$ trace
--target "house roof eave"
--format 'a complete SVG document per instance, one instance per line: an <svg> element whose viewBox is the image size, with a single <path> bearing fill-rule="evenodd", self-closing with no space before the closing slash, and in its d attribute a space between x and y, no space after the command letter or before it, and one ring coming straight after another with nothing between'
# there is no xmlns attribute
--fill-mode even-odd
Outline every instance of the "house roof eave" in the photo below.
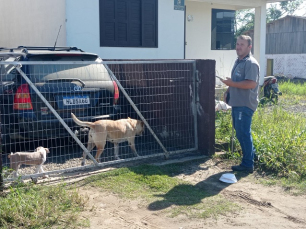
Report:
<svg viewBox="0 0 306 229"><path fill-rule="evenodd" d="M306 17L301 16L287 15L286 16L278 19L274 21L268 22L267 25L270 25L282 20L284 20L284 19L289 17L293 18L297 18L301 19L306 20ZM255 31L253 30L255 29L251 29L246 31L242 34L247 34Z"/></svg>
<svg viewBox="0 0 306 229"><path fill-rule="evenodd" d="M185 0L188 2L201 2L206 3L217 4L228 5L236 7L236 9L240 9L253 8L261 6L263 1L261 0ZM267 3L271 3L284 1L286 0L263 0Z"/></svg>

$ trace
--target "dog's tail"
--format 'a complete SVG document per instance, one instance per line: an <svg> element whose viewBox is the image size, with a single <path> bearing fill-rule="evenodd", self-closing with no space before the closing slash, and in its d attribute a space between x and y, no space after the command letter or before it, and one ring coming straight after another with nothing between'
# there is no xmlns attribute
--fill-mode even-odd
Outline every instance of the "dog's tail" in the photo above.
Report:
<svg viewBox="0 0 306 229"><path fill-rule="evenodd" d="M71 116L75 123L81 126L85 126L91 128L94 124L90 122L84 122L80 120L72 113L71 112Z"/></svg>

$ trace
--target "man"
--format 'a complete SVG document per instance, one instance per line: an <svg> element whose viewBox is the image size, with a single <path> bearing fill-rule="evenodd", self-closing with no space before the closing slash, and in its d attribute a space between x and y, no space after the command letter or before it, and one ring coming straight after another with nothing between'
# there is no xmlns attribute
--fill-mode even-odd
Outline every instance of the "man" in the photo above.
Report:
<svg viewBox="0 0 306 229"><path fill-rule="evenodd" d="M256 111L258 104L258 93L259 71L259 65L255 58L251 55L252 41L251 37L242 35L237 38L236 47L236 52L238 56L231 73L231 77L221 81L228 86L228 88L224 95L225 100L232 108L232 113L233 125L236 132L236 136L241 146L243 155L241 164L236 166L232 166L232 171L244 171L252 173L254 168L254 158L255 150L251 133L251 125L253 113Z"/></svg>

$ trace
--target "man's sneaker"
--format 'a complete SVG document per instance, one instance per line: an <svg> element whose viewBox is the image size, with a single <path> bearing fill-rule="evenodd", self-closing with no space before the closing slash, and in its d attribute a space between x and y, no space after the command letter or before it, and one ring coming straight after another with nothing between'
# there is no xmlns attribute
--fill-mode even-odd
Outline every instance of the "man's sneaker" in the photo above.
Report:
<svg viewBox="0 0 306 229"><path fill-rule="evenodd" d="M236 166L232 166L232 170L235 171L242 171L250 173L253 173L253 168L247 167L240 165Z"/></svg>

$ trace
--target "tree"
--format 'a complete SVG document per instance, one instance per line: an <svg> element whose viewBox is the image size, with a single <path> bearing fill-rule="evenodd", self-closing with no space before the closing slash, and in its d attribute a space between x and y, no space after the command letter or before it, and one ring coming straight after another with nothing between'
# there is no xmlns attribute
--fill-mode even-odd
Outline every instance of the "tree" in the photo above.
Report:
<svg viewBox="0 0 306 229"><path fill-rule="evenodd" d="M285 1L277 3L269 4L266 15L267 15L266 19L268 23L272 21L274 21L283 17L287 15L294 15L294 14L299 8L302 4L304 0L291 0L289 1ZM255 10L253 9L247 9L243 10L240 10L236 12L236 21L235 25L236 29L236 37L237 37L247 31L254 28Z"/></svg>
<svg viewBox="0 0 306 229"><path fill-rule="evenodd" d="M285 13L286 11L288 15L293 15L296 10L302 5L303 1L304 0L297 0L293 1L287 1L281 2L279 3L281 7L281 8Z"/></svg>
<svg viewBox="0 0 306 229"><path fill-rule="evenodd" d="M237 37L247 31L254 28L254 24L255 16L254 9L248 9L244 10L240 10L236 12L236 20L235 24L236 36Z"/></svg>

